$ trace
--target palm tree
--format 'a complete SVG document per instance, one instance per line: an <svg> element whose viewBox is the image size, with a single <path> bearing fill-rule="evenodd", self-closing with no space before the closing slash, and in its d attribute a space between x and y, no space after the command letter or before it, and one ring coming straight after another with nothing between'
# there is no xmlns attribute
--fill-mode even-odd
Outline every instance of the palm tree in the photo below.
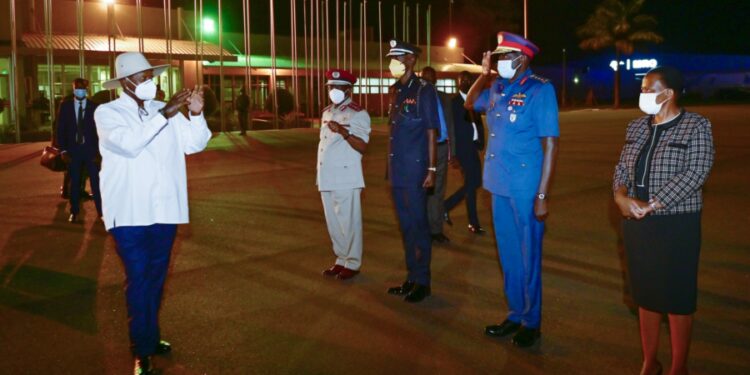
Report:
<svg viewBox="0 0 750 375"><path fill-rule="evenodd" d="M598 50L613 47L615 48L616 60L619 64L621 55L629 55L633 53L635 47L635 43L640 42L661 43L664 38L653 30L657 23L656 17L639 13L646 0L604 0L595 10L585 23L578 30L578 35L582 39L579 45L582 49ZM614 100L614 107L619 109L620 99L620 71L619 66L615 71Z"/></svg>

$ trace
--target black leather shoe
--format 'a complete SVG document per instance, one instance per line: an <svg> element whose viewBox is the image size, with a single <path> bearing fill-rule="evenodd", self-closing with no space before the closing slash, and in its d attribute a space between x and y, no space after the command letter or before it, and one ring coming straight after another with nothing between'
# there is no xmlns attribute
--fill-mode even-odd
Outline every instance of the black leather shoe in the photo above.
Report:
<svg viewBox="0 0 750 375"><path fill-rule="evenodd" d="M507 319L498 325L490 325L485 328L485 334L489 336L496 337L502 337L515 332L521 328L521 324Z"/></svg>
<svg viewBox="0 0 750 375"><path fill-rule="evenodd" d="M541 337L541 333L539 329L528 328L526 327L521 327L512 339L512 343L517 346L525 348L534 345L539 338Z"/></svg>
<svg viewBox="0 0 750 375"><path fill-rule="evenodd" d="M486 229L485 231L481 226L477 225L477 226L472 225L468 225L468 230L472 233L480 235L486 233Z"/></svg>
<svg viewBox="0 0 750 375"><path fill-rule="evenodd" d="M155 349L154 354L159 355L164 355L170 353L172 349L171 345L168 341L160 340Z"/></svg>
<svg viewBox="0 0 750 375"><path fill-rule="evenodd" d="M70 214L69 219L68 217L68 222L73 223L77 223L78 221L78 215L76 214Z"/></svg>
<svg viewBox="0 0 750 375"><path fill-rule="evenodd" d="M83 189L80 193L80 199L83 200L91 200L93 199L93 195L84 190Z"/></svg>
<svg viewBox="0 0 750 375"><path fill-rule="evenodd" d="M387 290L388 294L397 295L407 295L414 288L415 284L415 283L410 281L406 281L400 286L392 287Z"/></svg>
<svg viewBox="0 0 750 375"><path fill-rule="evenodd" d="M443 243L449 243L450 241L448 237L441 233L437 234L433 234L431 237L433 242Z"/></svg>
<svg viewBox="0 0 750 375"><path fill-rule="evenodd" d="M422 285L416 283L413 288L404 298L405 302L415 303L420 302L431 294L431 287Z"/></svg>
<svg viewBox="0 0 750 375"><path fill-rule="evenodd" d="M446 211L444 214L444 222L450 226L454 225L450 217L448 212Z"/></svg>
<svg viewBox="0 0 750 375"><path fill-rule="evenodd" d="M137 357L135 358L134 369L133 375L152 375L156 374L156 372L152 365L151 358L149 357Z"/></svg>

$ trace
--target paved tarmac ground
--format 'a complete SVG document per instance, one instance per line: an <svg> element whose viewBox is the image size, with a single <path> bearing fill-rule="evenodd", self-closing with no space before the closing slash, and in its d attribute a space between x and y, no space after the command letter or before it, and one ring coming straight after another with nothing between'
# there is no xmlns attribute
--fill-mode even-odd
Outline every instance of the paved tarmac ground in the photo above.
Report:
<svg viewBox="0 0 750 375"><path fill-rule="evenodd" d="M384 173L386 128L377 125L365 158L367 188L363 196L365 254L361 275L348 283L324 278L320 272L334 261L315 182L317 130L255 131L244 137L232 134L216 135L205 152L188 158L191 224L180 227L161 315L162 336L173 343L173 355L155 361L166 374L638 374L641 358L636 318L629 309L618 229L620 220L611 201L610 182L628 121L640 114L635 110L568 111L561 115L561 153L551 197L543 263L543 336L541 345L528 351L513 347L508 340L484 337L484 325L503 321L505 312L501 276L493 235L477 236L468 233L464 205L452 212L454 226L445 228L451 244L433 248L433 297L413 306L385 293L387 287L401 283L406 275L402 247ZM0 146L0 374L126 374L133 370L128 347L122 268L112 240L95 220L93 202L84 203L84 224L68 224L66 203L58 196L62 175L49 172L37 165L41 143ZM691 374L750 374L750 140L749 105L690 108L712 119L718 158L706 187L698 304L690 360ZM480 221L491 229L488 192L481 191ZM667 366L670 359L667 329L663 330L659 359ZM460 186L459 170L450 170L448 192Z"/></svg>

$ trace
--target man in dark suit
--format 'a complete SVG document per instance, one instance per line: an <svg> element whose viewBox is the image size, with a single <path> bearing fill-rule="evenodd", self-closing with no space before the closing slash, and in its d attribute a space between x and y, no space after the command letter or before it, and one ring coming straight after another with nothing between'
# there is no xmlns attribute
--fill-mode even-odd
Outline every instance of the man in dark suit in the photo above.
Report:
<svg viewBox="0 0 750 375"><path fill-rule="evenodd" d="M438 90L437 93L438 98L436 108L438 112L439 122L440 126L437 133L437 157L435 186L428 194L427 206L428 216L432 241L439 243L446 243L450 242L448 237L443 234L443 228L445 211L443 202L447 183L447 177L448 163L455 150L452 145L454 136L454 130L453 117L450 102L453 95ZM421 74L421 78L427 81L436 87L437 83L437 74L434 68L427 66L422 69Z"/></svg>
<svg viewBox="0 0 750 375"><path fill-rule="evenodd" d="M462 170L464 184L444 202L445 208L445 221L452 224L448 213L465 198L469 224L468 228L471 233L480 234L486 232L480 225L477 213L476 195L477 189L482 185L482 169L479 154L484 147L484 128L480 113L464 109L465 97L474 81L468 71L460 72L458 83L459 93L451 99L451 111L453 116L454 132L453 144L455 145L455 152L453 160L457 160Z"/></svg>
<svg viewBox="0 0 750 375"><path fill-rule="evenodd" d="M70 213L69 222L73 223L78 221L80 206L80 190L77 186L77 182L81 180L81 176L84 166L88 172L94 200L99 217L102 217L101 198L99 190L99 168L97 160L99 154L98 145L98 137L94 120L94 112L96 108L96 104L87 99L89 82L82 78L76 78L73 83L74 99L61 103L58 116L57 143L61 150L63 158L68 164L68 171L71 183L76 184L69 189L70 197Z"/></svg>

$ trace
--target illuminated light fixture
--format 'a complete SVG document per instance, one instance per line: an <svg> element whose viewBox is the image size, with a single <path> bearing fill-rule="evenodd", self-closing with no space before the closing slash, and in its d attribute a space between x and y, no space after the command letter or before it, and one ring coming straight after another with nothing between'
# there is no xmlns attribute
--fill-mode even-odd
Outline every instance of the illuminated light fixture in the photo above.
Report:
<svg viewBox="0 0 750 375"><path fill-rule="evenodd" d="M115 0L102 0L103 3L110 5L115 3Z"/></svg>
<svg viewBox="0 0 750 375"><path fill-rule="evenodd" d="M573 83L577 85L580 82L579 77L576 76L575 78L574 76Z"/></svg>
<svg viewBox="0 0 750 375"><path fill-rule="evenodd" d="M447 46L452 49L457 47L457 40L455 37L451 37L448 41Z"/></svg>
<svg viewBox="0 0 750 375"><path fill-rule="evenodd" d="M636 59L632 60L628 58L627 60L618 62L614 60L611 61L609 65L613 71L617 71L620 66L624 66L626 70L637 70L652 69L658 66L658 61L655 59Z"/></svg>
<svg viewBox="0 0 750 375"><path fill-rule="evenodd" d="M204 33L210 34L214 34L216 31L216 25L214 20L210 18L204 18L202 24Z"/></svg>

